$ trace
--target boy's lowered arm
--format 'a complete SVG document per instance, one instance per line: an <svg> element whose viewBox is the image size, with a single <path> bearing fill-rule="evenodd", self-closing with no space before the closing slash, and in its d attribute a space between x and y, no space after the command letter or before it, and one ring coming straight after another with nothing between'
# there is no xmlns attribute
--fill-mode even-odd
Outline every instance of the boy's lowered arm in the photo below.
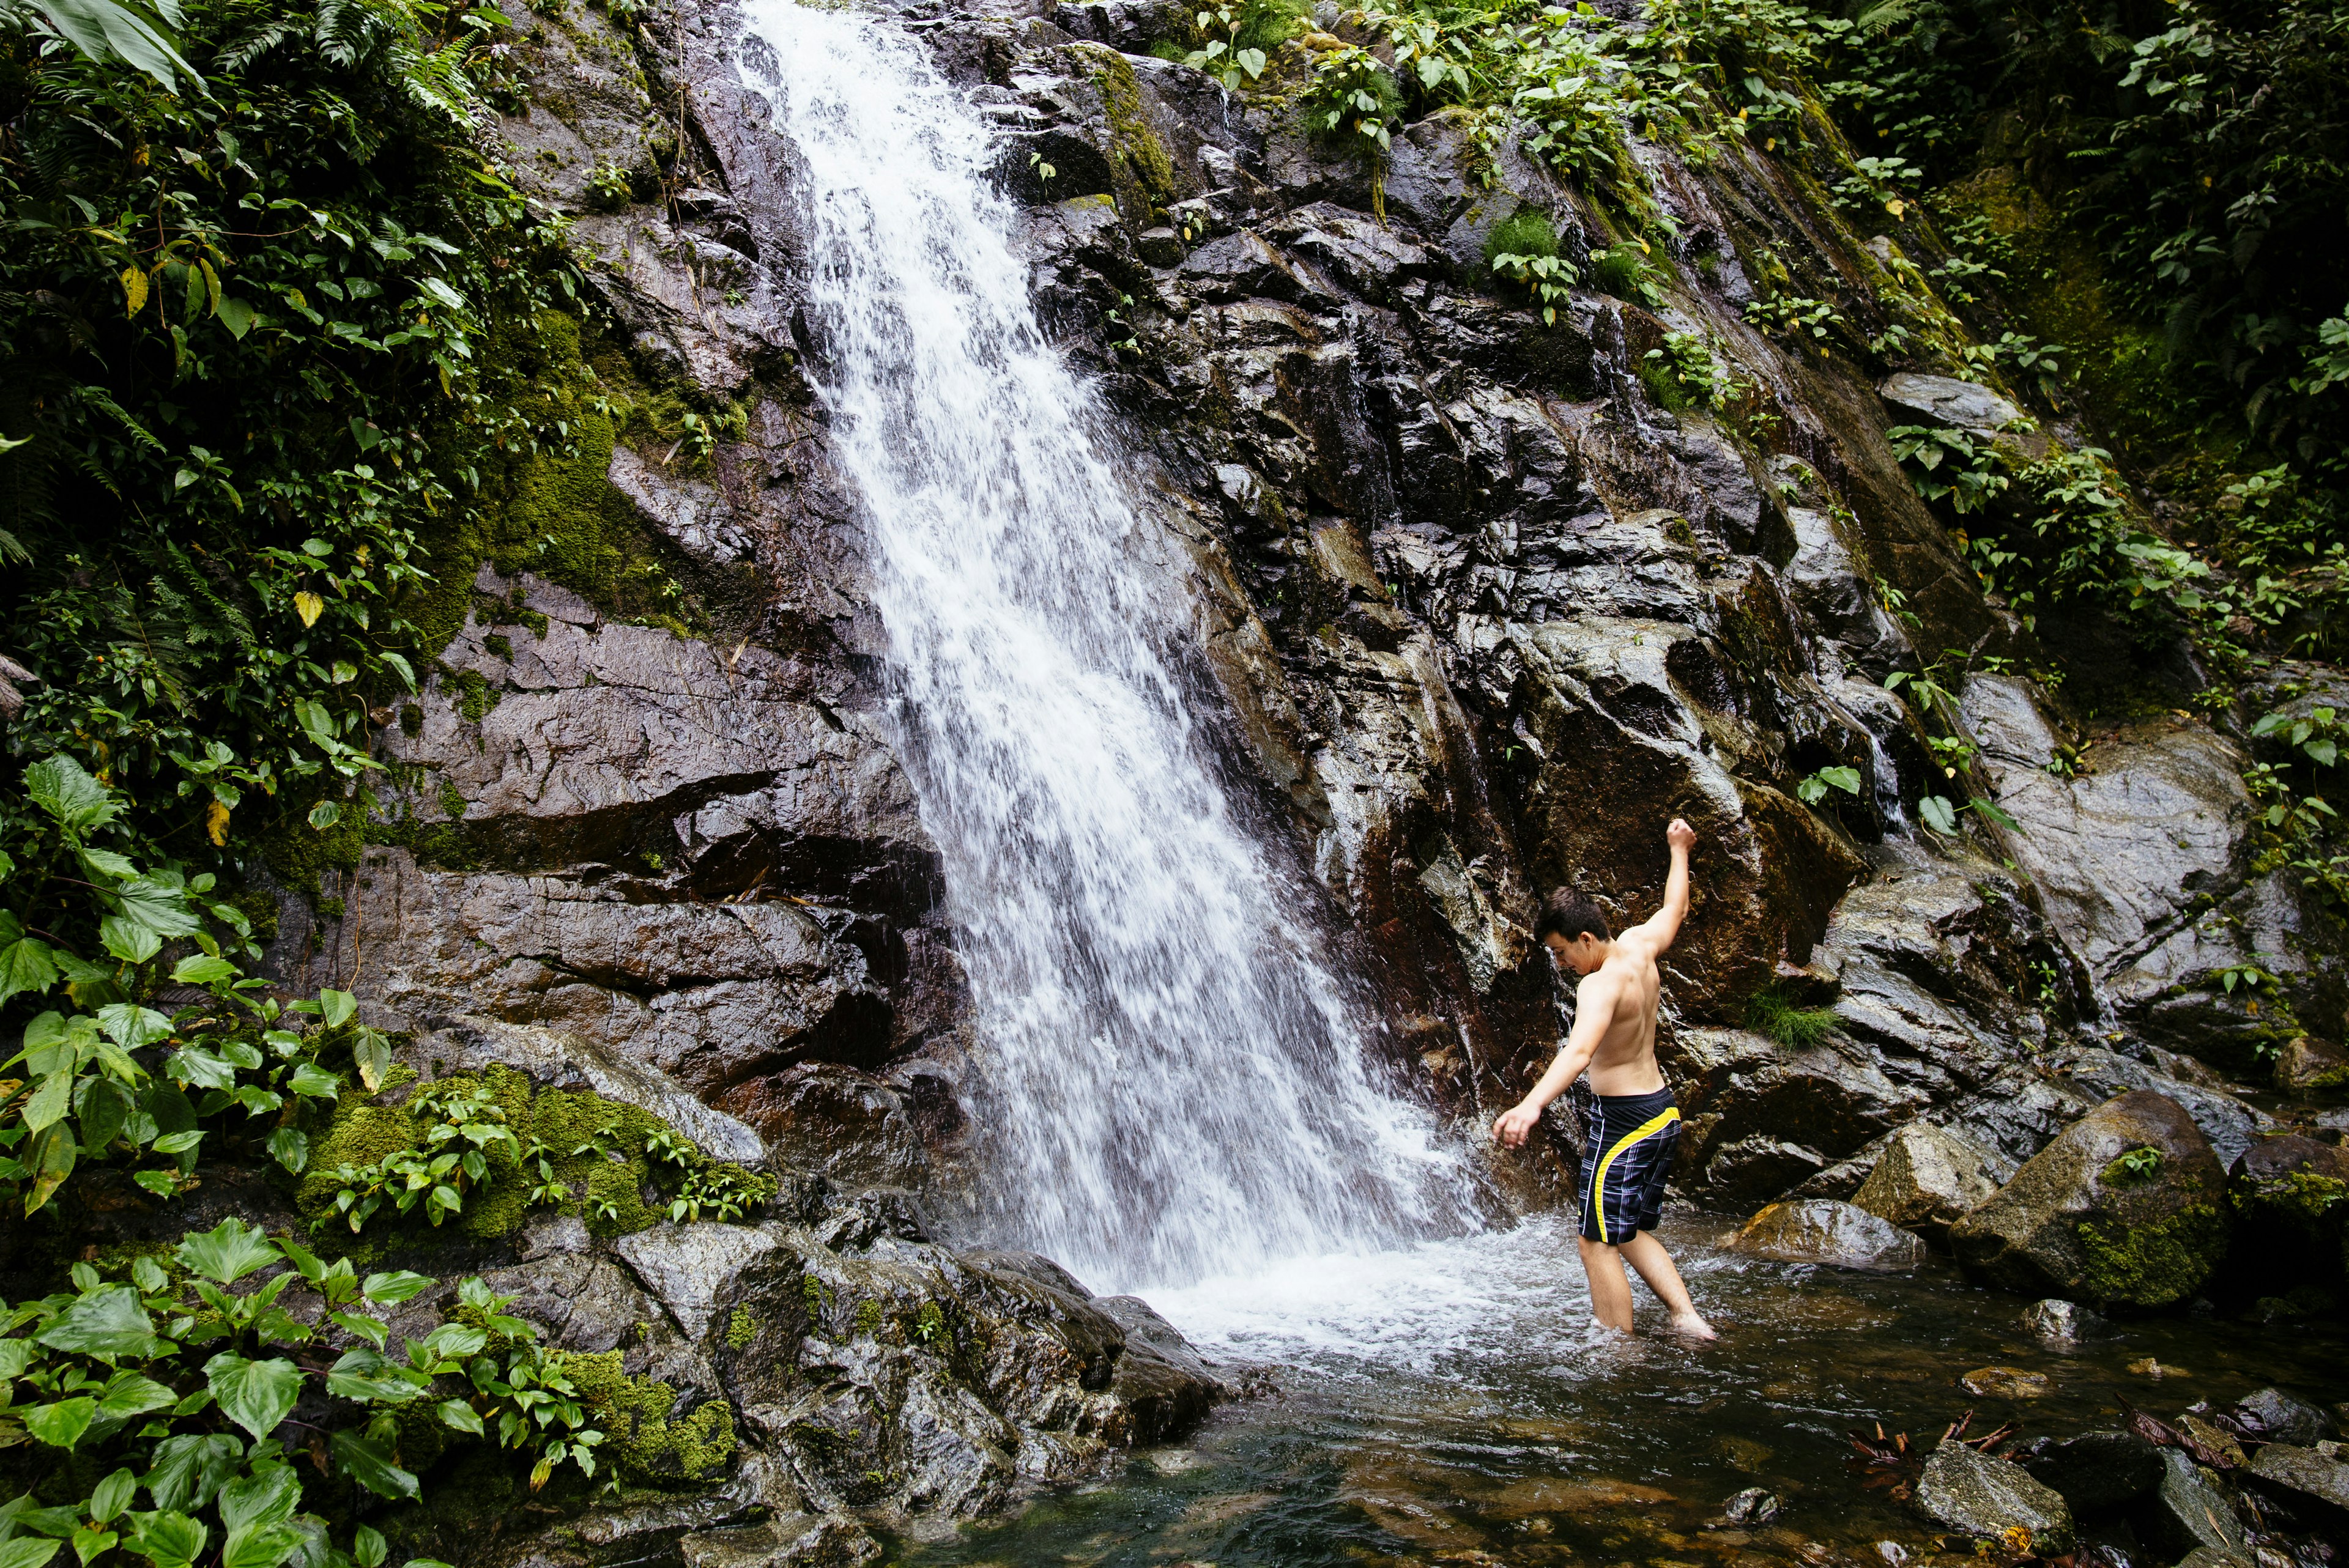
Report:
<svg viewBox="0 0 2349 1568"><path fill-rule="evenodd" d="M1503 1145L1513 1148L1521 1145L1548 1103L1571 1086L1584 1073L1612 1020L1621 981L1603 969L1585 978L1578 988L1576 1020L1568 1037L1547 1071L1519 1104L1497 1118L1494 1134Z"/></svg>

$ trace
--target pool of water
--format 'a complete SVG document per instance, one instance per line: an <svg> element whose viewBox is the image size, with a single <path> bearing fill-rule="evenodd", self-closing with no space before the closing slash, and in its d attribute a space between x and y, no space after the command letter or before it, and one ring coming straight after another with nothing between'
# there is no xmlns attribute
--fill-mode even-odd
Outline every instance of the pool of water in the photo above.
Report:
<svg viewBox="0 0 2349 1568"><path fill-rule="evenodd" d="M1856 1558L1881 1565L1878 1541L1930 1552L1934 1531L1911 1506L1850 1465L1849 1430L1877 1425L1929 1444L1971 1408L1978 1432L2011 1418L2028 1435L2064 1435L2116 1421L2122 1398L2165 1414L2275 1384L2327 1405L2349 1396L2344 1336L2314 1323L2268 1326L2189 1315L2119 1325L2112 1336L2066 1354L2042 1347L2019 1325L2023 1299L1971 1286L1945 1262L1908 1276L1861 1274L1742 1259L1713 1247L1725 1222L1681 1216L1662 1231L1721 1341L1699 1346L1661 1336L1662 1309L1637 1289L1642 1337L1628 1341L1593 1332L1570 1225L1558 1220L1384 1255L1311 1259L1260 1277L1147 1294L1154 1305L1226 1370L1261 1371L1273 1387L1225 1407L1185 1446L1139 1453L1110 1480L1037 1498L1017 1515L900 1550L905 1564L1179 1564L1590 1563L1596 1568L1762 1568ZM2049 1391L2037 1398L1970 1394L1959 1379L1990 1366L2044 1375ZM1733 1528L1721 1518L1724 1501L1756 1485L1777 1495L1784 1511L1766 1526Z"/></svg>

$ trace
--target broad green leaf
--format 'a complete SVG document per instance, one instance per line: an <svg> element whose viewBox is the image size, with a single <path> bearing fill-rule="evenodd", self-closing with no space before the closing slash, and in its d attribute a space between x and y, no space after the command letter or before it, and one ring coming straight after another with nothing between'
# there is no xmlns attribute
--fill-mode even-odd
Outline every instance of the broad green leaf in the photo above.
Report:
<svg viewBox="0 0 2349 1568"><path fill-rule="evenodd" d="M381 1496L397 1500L412 1499L419 1495L419 1482L414 1475L398 1466L392 1459L391 1429L388 1420L380 1420L365 1432L351 1428L331 1434L330 1449L337 1466L356 1481Z"/></svg>
<svg viewBox="0 0 2349 1568"><path fill-rule="evenodd" d="M21 993L45 994L61 975L51 950L44 942L28 936L14 940L0 949L0 1004Z"/></svg>
<svg viewBox="0 0 2349 1568"><path fill-rule="evenodd" d="M44 1568L63 1543L56 1540L27 1538L17 1538L0 1542L0 1568Z"/></svg>
<svg viewBox="0 0 2349 1568"><path fill-rule="evenodd" d="M406 1403L420 1396L425 1389L409 1376L405 1367L373 1349L357 1348L344 1355L326 1375L329 1391L362 1402Z"/></svg>
<svg viewBox="0 0 2349 1568"><path fill-rule="evenodd" d="M132 1285L109 1284L80 1296L50 1327L36 1336L39 1344L54 1349L104 1357L144 1357L153 1355L159 1343L150 1316Z"/></svg>
<svg viewBox="0 0 2349 1568"><path fill-rule="evenodd" d="M78 1561L85 1565L111 1550L120 1539L116 1532L104 1530L94 1524L85 1524L74 1532L71 1541Z"/></svg>
<svg viewBox="0 0 2349 1568"><path fill-rule="evenodd" d="M203 1046L187 1046L171 1053L163 1063L163 1072L176 1081L204 1088L225 1089L233 1088L236 1080L236 1067Z"/></svg>
<svg viewBox="0 0 2349 1568"><path fill-rule="evenodd" d="M438 1408L438 1414L443 1424L452 1429L480 1435L483 1434L483 1426L480 1415L462 1400L451 1398L441 1402Z"/></svg>
<svg viewBox="0 0 2349 1568"><path fill-rule="evenodd" d="M220 1568L279 1568L299 1552L307 1540L303 1532L286 1524L256 1525L231 1532L223 1543Z"/></svg>
<svg viewBox="0 0 2349 1568"><path fill-rule="evenodd" d="M171 977L177 983L201 986L210 986L218 983L236 978L242 972L237 966L218 956L199 954L181 959L174 967Z"/></svg>
<svg viewBox="0 0 2349 1568"><path fill-rule="evenodd" d="M353 993L332 989L323 989L318 997L322 1020L327 1027L337 1027L350 1020L357 1012L357 998Z"/></svg>
<svg viewBox="0 0 2349 1568"><path fill-rule="evenodd" d="M353 1042L353 1054L364 1088L372 1092L381 1088L389 1070L392 1054L389 1039L382 1031L362 1026Z"/></svg>
<svg viewBox="0 0 2349 1568"><path fill-rule="evenodd" d="M267 1141L269 1152L287 1172L298 1175L305 1169L309 1155L309 1140L306 1133L298 1128L280 1126L272 1132Z"/></svg>
<svg viewBox="0 0 2349 1568"><path fill-rule="evenodd" d="M176 878L151 872L119 886L111 892L119 915L167 938L194 934L201 927L201 919L184 884Z"/></svg>
<svg viewBox="0 0 2349 1568"><path fill-rule="evenodd" d="M282 1524L291 1520L303 1497L300 1483L292 1468L279 1464L227 1482L221 1488L218 1501L222 1527L232 1532L257 1526Z"/></svg>
<svg viewBox="0 0 2349 1568"><path fill-rule="evenodd" d="M482 1330L460 1323L444 1323L413 1344L436 1358L459 1360L479 1354L486 1346L486 1336Z"/></svg>
<svg viewBox="0 0 2349 1568"><path fill-rule="evenodd" d="M203 78L180 56L164 26L166 18L176 15L176 7L164 8L159 16L157 7L124 4L119 0L31 0L34 7L52 28L89 58L103 63L119 61L152 77L167 93L180 90L181 77L199 96L204 93Z"/></svg>
<svg viewBox="0 0 2349 1568"><path fill-rule="evenodd" d="M295 1095L315 1099L336 1099L339 1096L340 1078L312 1062L305 1061L296 1065L289 1078L287 1086Z"/></svg>
<svg viewBox="0 0 2349 1568"><path fill-rule="evenodd" d="M159 1153L175 1154L194 1149L199 1146L205 1134L200 1129L160 1135L150 1146Z"/></svg>
<svg viewBox="0 0 2349 1568"><path fill-rule="evenodd" d="M119 1469L102 1480L94 1491L88 1505L91 1519L102 1524L109 1522L126 1508L134 1498L137 1488L136 1479L129 1469Z"/></svg>
<svg viewBox="0 0 2349 1568"><path fill-rule="evenodd" d="M129 1088L109 1079L93 1078L83 1082L80 1094L78 1135L85 1150L94 1156L102 1153L122 1131L134 1111L134 1100Z"/></svg>
<svg viewBox="0 0 2349 1568"><path fill-rule="evenodd" d="M223 1481L235 1474L243 1456L243 1445L231 1434L168 1437L157 1445L152 1467L142 1480L160 1511L201 1510L210 1502Z"/></svg>
<svg viewBox="0 0 2349 1568"><path fill-rule="evenodd" d="M378 1273L368 1275L363 1284L362 1294L371 1302L383 1305L396 1305L409 1300L433 1284L431 1277L404 1270L394 1273Z"/></svg>
<svg viewBox="0 0 2349 1568"><path fill-rule="evenodd" d="M380 1568L388 1554L387 1542L381 1533L370 1526L362 1524L357 1527L354 1535L351 1556L357 1568Z"/></svg>
<svg viewBox="0 0 2349 1568"><path fill-rule="evenodd" d="M211 1358L204 1367L210 1389L225 1416L257 1439L270 1435L290 1412L300 1393L302 1376L298 1366L283 1357L256 1362L225 1351Z"/></svg>
<svg viewBox="0 0 2349 1568"><path fill-rule="evenodd" d="M58 1121L67 1115L70 1108L74 1074L68 1069L50 1071L26 1103L20 1114L26 1130L36 1132Z"/></svg>
<svg viewBox="0 0 2349 1568"><path fill-rule="evenodd" d="M380 1319L366 1314L341 1311L328 1313L329 1319L356 1336L366 1340L379 1351L385 1346L388 1326Z"/></svg>
<svg viewBox="0 0 2349 1568"><path fill-rule="evenodd" d="M81 1510L78 1507L42 1508L36 1506L30 1494L26 1492L0 1506L0 1541L22 1532L58 1540L68 1537L81 1522Z"/></svg>
<svg viewBox="0 0 2349 1568"><path fill-rule="evenodd" d="M42 1208L76 1167L78 1147L67 1126L59 1122L32 1136L24 1145L19 1159L31 1177L23 1209L27 1216Z"/></svg>
<svg viewBox="0 0 2349 1568"><path fill-rule="evenodd" d="M1954 834L1957 826L1954 808L1946 798L1938 795L1926 797L1920 801L1919 808L1920 817L1929 828L1940 834Z"/></svg>
<svg viewBox="0 0 2349 1568"><path fill-rule="evenodd" d="M230 1216L212 1231L186 1235L175 1252L184 1267L221 1284L229 1284L256 1269L281 1261L281 1253L262 1231Z"/></svg>
<svg viewBox="0 0 2349 1568"><path fill-rule="evenodd" d="M180 1396L171 1388L140 1373L124 1370L109 1380L98 1398L98 1411L101 1416L119 1421L173 1405Z"/></svg>
<svg viewBox="0 0 2349 1568"><path fill-rule="evenodd" d="M79 837L112 820L120 809L112 793L88 773L74 758L59 754L33 764L25 770L24 784L27 795L67 830Z"/></svg>
<svg viewBox="0 0 2349 1568"><path fill-rule="evenodd" d="M126 1004L115 1004L99 1008L97 1015L100 1027L108 1038L125 1050L139 1049L166 1038L171 1034L171 1019L152 1009Z"/></svg>
<svg viewBox="0 0 2349 1568"><path fill-rule="evenodd" d="M150 1559L158 1568L186 1568L204 1554L210 1533L208 1526L171 1509L159 1509L158 1512L136 1517L136 1526L126 1543L129 1551Z"/></svg>
<svg viewBox="0 0 2349 1568"><path fill-rule="evenodd" d="M43 1443L69 1449L77 1444L96 1416L97 1403L93 1398L79 1397L23 1410L21 1418L27 1432Z"/></svg>
<svg viewBox="0 0 2349 1568"><path fill-rule="evenodd" d="M218 317L233 336L241 339L250 331L258 316L252 305L233 296L225 296L221 299L217 313Z"/></svg>
<svg viewBox="0 0 2349 1568"><path fill-rule="evenodd" d="M147 925L123 915L109 914L100 920L100 941L109 953L126 963L142 964L153 958L160 951L162 937Z"/></svg>

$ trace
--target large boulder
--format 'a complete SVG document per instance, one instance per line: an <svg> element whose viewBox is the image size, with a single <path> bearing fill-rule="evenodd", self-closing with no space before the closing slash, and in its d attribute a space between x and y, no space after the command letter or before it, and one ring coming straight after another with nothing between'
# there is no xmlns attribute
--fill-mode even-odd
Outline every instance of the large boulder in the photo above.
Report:
<svg viewBox="0 0 2349 1568"><path fill-rule="evenodd" d="M2150 1501L2137 1511L2139 1532L2155 1547L2179 1554L2208 1549L2248 1561L2250 1556L2243 1525L2227 1489L2178 1449L2161 1449L2164 1474Z"/></svg>
<svg viewBox="0 0 2349 1568"><path fill-rule="evenodd" d="M2349 1519L2349 1459L2336 1443L2305 1446L2279 1442L2263 1445L2251 1460L2247 1472L2261 1490L2281 1496L2299 1511L2317 1516L2329 1526Z"/></svg>
<svg viewBox="0 0 2349 1568"><path fill-rule="evenodd" d="M1938 1236L1995 1193L1999 1185L1989 1156L1970 1139L1920 1120L1898 1129L1886 1142L1871 1173L1852 1199L1853 1204L1905 1229Z"/></svg>
<svg viewBox="0 0 2349 1568"><path fill-rule="evenodd" d="M1930 1455L1915 1491L1918 1504L1939 1523L1978 1538L2013 1542L2022 1552L2054 1557L2073 1544L2075 1529L2071 1510L2063 1496L2013 1461L1981 1452L1960 1442L1944 1441ZM2026 1532L2020 1542L2013 1532Z"/></svg>
<svg viewBox="0 0 2349 1568"><path fill-rule="evenodd" d="M1920 1238L1855 1206L1828 1199L1773 1203L1754 1215L1740 1230L1724 1238L1722 1244L1730 1251L1775 1261L1816 1264L1857 1270L1879 1272L1912 1269L1924 1260L1925 1247Z"/></svg>
<svg viewBox="0 0 2349 1568"><path fill-rule="evenodd" d="M1967 1270L2009 1289L2086 1300L2099 1306L2160 1307L2189 1298L2200 1289L2225 1253L2224 1171L2191 1118L2174 1101L2145 1090L2116 1096L2074 1124L2023 1166L2003 1189L1950 1229L1951 1248Z"/></svg>

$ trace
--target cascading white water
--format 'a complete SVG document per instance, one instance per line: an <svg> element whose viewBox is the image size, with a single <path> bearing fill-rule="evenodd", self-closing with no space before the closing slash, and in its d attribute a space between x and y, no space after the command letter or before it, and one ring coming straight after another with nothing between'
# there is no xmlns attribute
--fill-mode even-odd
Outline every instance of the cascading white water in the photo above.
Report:
<svg viewBox="0 0 2349 1568"><path fill-rule="evenodd" d="M988 128L899 27L857 12L752 0L745 22L773 51L746 50L745 81L772 98L775 125L797 150L808 252L807 297L836 457L861 490L874 544L875 594L888 630L900 749L944 861L949 913L972 985L983 1045L990 1239L1046 1250L1102 1286L1179 1284L1299 1255L1389 1245L1462 1225L1464 1174L1423 1115L1376 1089L1364 1066L1361 1021L1288 887L1218 789L1199 717L1167 652L1184 635L1167 539L1112 472L1094 397L1040 334L1011 237L1016 214L988 183Z"/></svg>

